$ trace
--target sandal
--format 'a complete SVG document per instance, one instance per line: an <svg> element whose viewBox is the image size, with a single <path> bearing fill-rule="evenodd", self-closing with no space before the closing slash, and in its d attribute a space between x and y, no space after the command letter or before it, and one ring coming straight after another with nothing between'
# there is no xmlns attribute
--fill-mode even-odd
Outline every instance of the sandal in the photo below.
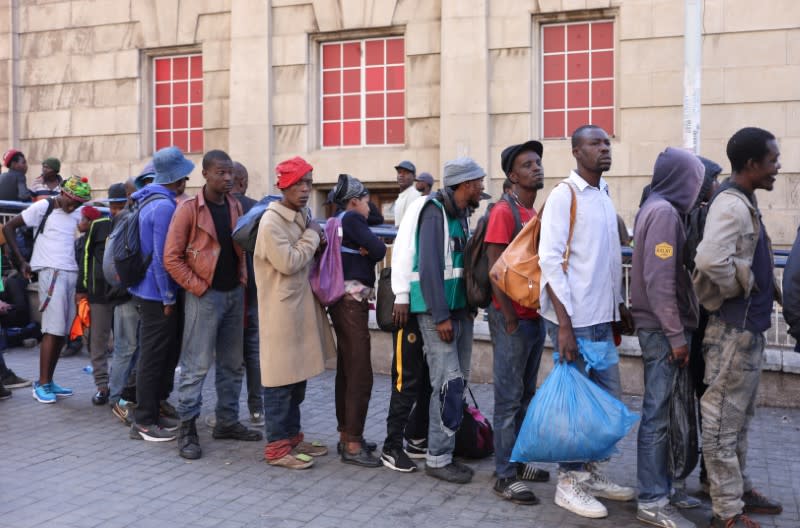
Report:
<svg viewBox="0 0 800 528"><path fill-rule="evenodd" d="M278 459L272 460L267 460L268 465L283 467L289 469L301 470L310 468L313 464L313 460L310 456L303 454L292 455L294 454L288 454Z"/></svg>
<svg viewBox="0 0 800 528"><path fill-rule="evenodd" d="M301 441L294 448L292 452L298 455L305 455L315 457L324 456L328 454L328 449L325 445L318 441L306 442L308 441Z"/></svg>

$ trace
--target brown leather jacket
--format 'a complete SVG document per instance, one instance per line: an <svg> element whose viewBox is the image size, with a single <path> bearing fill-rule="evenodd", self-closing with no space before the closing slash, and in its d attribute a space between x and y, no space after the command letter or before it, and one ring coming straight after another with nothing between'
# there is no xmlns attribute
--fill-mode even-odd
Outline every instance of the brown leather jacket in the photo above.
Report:
<svg viewBox="0 0 800 528"><path fill-rule="evenodd" d="M167 271L180 286L198 297L203 295L211 285L218 260L220 248L212 215L206 204L203 189L195 196L178 205L170 224L164 248L164 266ZM230 210L231 230L235 227L237 220L242 214L241 204L231 195L227 193L226 198ZM233 242L234 249L238 259L240 284L246 285L247 281L246 263L242 249Z"/></svg>

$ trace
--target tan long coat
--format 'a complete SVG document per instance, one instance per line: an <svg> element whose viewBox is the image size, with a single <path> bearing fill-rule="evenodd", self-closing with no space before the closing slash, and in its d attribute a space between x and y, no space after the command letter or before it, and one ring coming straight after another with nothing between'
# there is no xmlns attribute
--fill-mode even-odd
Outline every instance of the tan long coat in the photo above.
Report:
<svg viewBox="0 0 800 528"><path fill-rule="evenodd" d="M325 360L335 355L335 346L327 315L312 293L309 281L309 274L314 255L320 241L318 234L307 228L304 213L290 209L274 201L261 217L254 254L254 269L258 295L261 380L264 387L282 386L303 381L322 373L325 367Z"/></svg>

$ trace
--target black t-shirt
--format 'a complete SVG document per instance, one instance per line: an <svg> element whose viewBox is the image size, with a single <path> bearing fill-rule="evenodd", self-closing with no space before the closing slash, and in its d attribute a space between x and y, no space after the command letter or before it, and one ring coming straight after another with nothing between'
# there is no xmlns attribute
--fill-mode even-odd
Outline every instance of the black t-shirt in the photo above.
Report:
<svg viewBox="0 0 800 528"><path fill-rule="evenodd" d="M238 259L234 250L231 232L229 207L227 200L222 204L216 204L206 201L213 219L218 241L220 245L220 252L211 286L216 291L229 291L239 286Z"/></svg>

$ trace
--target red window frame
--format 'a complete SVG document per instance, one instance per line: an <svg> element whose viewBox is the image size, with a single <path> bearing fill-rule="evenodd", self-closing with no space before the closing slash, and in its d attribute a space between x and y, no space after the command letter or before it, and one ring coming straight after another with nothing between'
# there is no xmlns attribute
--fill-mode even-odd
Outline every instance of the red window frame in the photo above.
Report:
<svg viewBox="0 0 800 528"><path fill-rule="evenodd" d="M338 148L398 145L405 145L405 53L403 37L382 37L343 41L329 42L320 44L320 127L322 148Z"/></svg>
<svg viewBox="0 0 800 528"><path fill-rule="evenodd" d="M593 124L602 127L610 136L614 135L615 124L614 61L614 20L598 20L541 25L541 70L542 88L541 93L542 137L546 139L566 138L579 126Z"/></svg>
<svg viewBox="0 0 800 528"><path fill-rule="evenodd" d="M180 55L153 57L153 145L154 151L173 145L188 153L202 153L204 148L203 119L203 85L202 54L184 54Z"/></svg>

